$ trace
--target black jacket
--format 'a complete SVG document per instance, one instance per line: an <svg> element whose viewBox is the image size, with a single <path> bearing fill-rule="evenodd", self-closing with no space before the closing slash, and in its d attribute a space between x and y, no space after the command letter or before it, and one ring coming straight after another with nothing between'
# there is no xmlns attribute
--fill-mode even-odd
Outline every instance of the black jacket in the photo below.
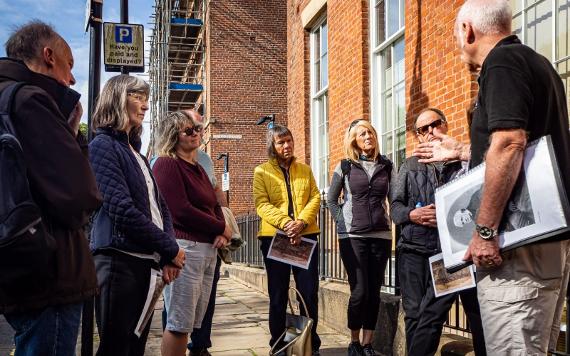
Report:
<svg viewBox="0 0 570 356"><path fill-rule="evenodd" d="M435 203L435 191L437 187L447 182L463 168L461 162L452 162L444 164L440 174L435 165L418 163L418 157L410 157L401 165L397 178L392 184L390 197L391 205L391 215L393 222L401 227L401 232L398 243L398 248L409 249L420 253L433 254L441 252L437 229L415 224L410 221L409 215L419 202L423 206Z"/></svg>
<svg viewBox="0 0 570 356"><path fill-rule="evenodd" d="M101 201L87 155L87 145L82 135L75 135L66 121L81 95L51 78L31 71L23 62L5 58L0 58L0 91L13 82L25 82L29 84L20 89L15 98L12 117L16 133L21 144L28 172L28 178L32 195L41 212L43 222L47 232L53 236L57 244L55 260L56 280L50 287L38 293L23 296L16 305L3 306L4 310L17 311L54 305L76 303L94 295L98 289L94 265L83 228L92 212L100 205Z"/></svg>

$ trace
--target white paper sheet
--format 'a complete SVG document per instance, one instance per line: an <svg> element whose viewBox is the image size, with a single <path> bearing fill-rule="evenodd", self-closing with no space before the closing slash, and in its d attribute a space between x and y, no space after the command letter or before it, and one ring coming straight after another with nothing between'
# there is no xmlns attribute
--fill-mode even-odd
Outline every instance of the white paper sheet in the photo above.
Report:
<svg viewBox="0 0 570 356"><path fill-rule="evenodd" d="M156 304L161 294L164 287L164 283L162 279L162 272L151 268L149 287L146 300L144 306L137 324L135 330L135 334L140 337L145 328L149 323Z"/></svg>

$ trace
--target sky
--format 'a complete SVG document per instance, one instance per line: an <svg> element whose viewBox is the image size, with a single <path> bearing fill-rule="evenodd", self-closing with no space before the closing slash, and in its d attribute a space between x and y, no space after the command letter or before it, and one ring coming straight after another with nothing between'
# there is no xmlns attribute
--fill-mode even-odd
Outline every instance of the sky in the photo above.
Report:
<svg viewBox="0 0 570 356"><path fill-rule="evenodd" d="M85 32L85 16L86 0L0 0L0 14L2 14L2 21L0 21L0 57L6 57L4 45L14 28L34 19L40 20L52 25L57 32L67 41L71 48L74 56L74 67L72 71L77 82L72 88L81 93L81 101L84 112L82 121L87 123L89 60L89 32ZM151 18L154 2L153 0L129 0L129 23L144 25L146 39L150 36L152 31ZM103 22L120 22L120 0L103 0ZM143 139L143 151L146 151L149 139L149 129L150 111L145 116ZM101 89L107 79L120 73L105 72L102 66L101 73ZM145 42L145 64L148 65L149 42ZM148 80L146 73L147 67L141 78Z"/></svg>

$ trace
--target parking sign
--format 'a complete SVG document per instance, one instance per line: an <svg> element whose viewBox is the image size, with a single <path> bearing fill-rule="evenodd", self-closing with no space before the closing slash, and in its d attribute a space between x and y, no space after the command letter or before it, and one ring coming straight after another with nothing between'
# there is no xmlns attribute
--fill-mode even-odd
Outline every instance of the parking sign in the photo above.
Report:
<svg viewBox="0 0 570 356"><path fill-rule="evenodd" d="M106 71L115 72L120 72L122 67L126 68L131 72L144 72L144 29L143 25L135 24L129 24L107 23L104 23L104 62Z"/></svg>

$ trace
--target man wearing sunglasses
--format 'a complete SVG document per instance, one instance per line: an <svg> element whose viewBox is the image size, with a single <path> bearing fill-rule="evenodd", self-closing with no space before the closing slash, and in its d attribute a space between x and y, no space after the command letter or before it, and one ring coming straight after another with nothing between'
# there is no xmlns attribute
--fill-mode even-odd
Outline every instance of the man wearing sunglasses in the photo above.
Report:
<svg viewBox="0 0 570 356"><path fill-rule="evenodd" d="M402 165L391 189L391 215L394 223L401 226L401 235L397 245L398 269L405 318L407 349L409 355L433 355L437 350L444 322L447 318L448 312L455 300L456 293L435 298L428 258L441 252L437 228L434 191L437 187L448 181L462 170L462 163L458 161L446 163L436 162L426 164L418 162L418 157L409 157ZM429 108L422 111L417 117L414 123L414 132L419 143L424 143L438 141L447 131L447 121L442 111L435 108ZM477 356L485 355L485 345L475 288L460 292L465 311L468 317L473 334L474 349Z"/></svg>

